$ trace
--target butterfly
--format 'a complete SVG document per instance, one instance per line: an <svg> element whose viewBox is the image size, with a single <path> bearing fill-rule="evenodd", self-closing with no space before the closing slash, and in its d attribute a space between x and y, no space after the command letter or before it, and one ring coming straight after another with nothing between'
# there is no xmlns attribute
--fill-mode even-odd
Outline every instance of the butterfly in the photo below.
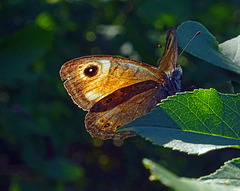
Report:
<svg viewBox="0 0 240 191"><path fill-rule="evenodd" d="M175 28L172 27L168 32L164 52L162 57L158 64L158 68L142 62L114 56L99 55L87 56L74 59L67 62L61 67L60 76L64 82L64 86L71 97L74 103L84 110L88 110L85 120L85 127L92 137L97 137L104 140L109 139L122 140L128 137L135 136L134 132L127 132L115 133L118 128L151 111L161 100L180 91L181 85L182 69L177 63L178 56L177 37Z"/></svg>

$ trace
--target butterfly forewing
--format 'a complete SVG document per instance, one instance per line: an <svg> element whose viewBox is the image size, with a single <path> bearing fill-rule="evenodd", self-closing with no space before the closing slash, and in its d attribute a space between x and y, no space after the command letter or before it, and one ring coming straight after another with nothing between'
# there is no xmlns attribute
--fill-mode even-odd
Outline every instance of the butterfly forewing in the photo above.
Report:
<svg viewBox="0 0 240 191"><path fill-rule="evenodd" d="M165 75L164 73L156 68L143 63L124 58L109 56L91 56L87 57L84 57L72 60L63 65L60 71L60 75L62 80L66 80L64 84L65 87L75 103L80 107L88 111L96 102L117 90L142 81L151 80L157 81Z"/></svg>

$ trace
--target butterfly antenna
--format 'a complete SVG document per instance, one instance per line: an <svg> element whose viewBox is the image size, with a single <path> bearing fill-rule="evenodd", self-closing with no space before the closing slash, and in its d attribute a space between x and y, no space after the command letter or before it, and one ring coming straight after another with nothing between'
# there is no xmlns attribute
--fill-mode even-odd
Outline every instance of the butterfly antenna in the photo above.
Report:
<svg viewBox="0 0 240 191"><path fill-rule="evenodd" d="M163 47L160 45L158 45L158 48L160 48L164 51Z"/></svg>
<svg viewBox="0 0 240 191"><path fill-rule="evenodd" d="M192 41L194 38L198 36L198 35L202 32L198 31L187 44L181 52L178 57L179 60L179 58L182 54Z"/></svg>

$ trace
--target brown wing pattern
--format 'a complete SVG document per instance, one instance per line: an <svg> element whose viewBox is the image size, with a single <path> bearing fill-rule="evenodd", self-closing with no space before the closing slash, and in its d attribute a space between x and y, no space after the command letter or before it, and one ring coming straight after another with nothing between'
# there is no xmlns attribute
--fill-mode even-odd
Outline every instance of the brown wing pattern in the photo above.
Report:
<svg viewBox="0 0 240 191"><path fill-rule="evenodd" d="M175 70L177 62L178 57L178 53L177 40L176 31L174 27L172 27L168 32L165 47L164 52L159 64L159 66L160 70L164 71L167 75L169 75Z"/></svg>
<svg viewBox="0 0 240 191"><path fill-rule="evenodd" d="M72 60L63 65L60 71L61 78L65 81L64 85L68 92L71 96L73 100L77 105L85 110L89 110L94 104L103 98L115 91L124 87L140 82L148 80L156 81L161 78L166 74L154 67L148 65L144 63L135 61L129 59L110 56L91 56L89 57L84 57Z"/></svg>
<svg viewBox="0 0 240 191"><path fill-rule="evenodd" d="M165 47L162 59L160 61L159 65L159 69L165 72L167 76L165 86L165 92L168 92L169 95L172 95L180 91L181 87L182 70L180 65L177 64L178 56L177 36L176 31L174 27L172 27L168 32L167 36L166 41Z"/></svg>
<svg viewBox="0 0 240 191"><path fill-rule="evenodd" d="M158 84L151 81L139 83L141 88L141 92L133 91L132 90L132 94L136 94L132 96L126 95L121 96L125 101L120 103L114 107L114 103L109 103L108 105L97 108L89 112L86 116L85 120L86 128L92 137L98 137L102 139L119 139L121 140L131 136L136 135L132 132L116 133L117 128L130 122L144 114L145 114L152 110L158 102L158 97L156 96L160 93L161 89ZM111 98L118 100L117 98L113 98L119 96L119 94L114 92L114 93L109 95L109 99L101 100L98 102L104 102ZM132 87L128 87L125 89L129 89L129 93ZM104 105L103 103L99 105ZM108 107L112 104L112 106Z"/></svg>

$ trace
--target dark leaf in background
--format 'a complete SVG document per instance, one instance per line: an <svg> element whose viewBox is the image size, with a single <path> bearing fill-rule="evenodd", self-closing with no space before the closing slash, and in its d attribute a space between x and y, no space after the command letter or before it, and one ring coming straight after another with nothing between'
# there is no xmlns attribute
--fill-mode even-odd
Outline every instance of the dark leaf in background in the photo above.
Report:
<svg viewBox="0 0 240 191"><path fill-rule="evenodd" d="M18 84L18 80L20 80L24 83L28 83L32 81L36 76L33 71L31 67L34 62L38 59L42 57L52 46L53 37L52 32L47 31L34 24L29 24L29 25L18 31L8 36L7 38L1 39L0 44L0 48L1 50L0 55L1 65L4 66L0 71L1 81L7 85L13 86Z"/></svg>

